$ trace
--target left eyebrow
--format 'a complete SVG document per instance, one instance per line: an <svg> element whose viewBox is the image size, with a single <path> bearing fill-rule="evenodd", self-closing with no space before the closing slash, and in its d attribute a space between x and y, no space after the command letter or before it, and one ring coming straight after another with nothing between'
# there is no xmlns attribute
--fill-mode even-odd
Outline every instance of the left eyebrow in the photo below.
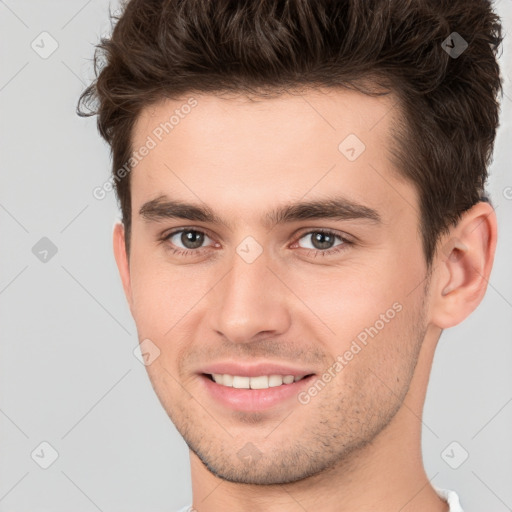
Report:
<svg viewBox="0 0 512 512"><path fill-rule="evenodd" d="M358 220L369 221L377 224L382 222L381 217L376 210L343 197L335 197L288 204L274 209L262 216L261 221L262 225L272 229L275 225L313 219ZM156 221L168 219L181 219L222 225L232 230L234 225L211 210L208 206L190 203L178 200L172 200L164 195L147 202L140 208L139 213L146 221Z"/></svg>
<svg viewBox="0 0 512 512"><path fill-rule="evenodd" d="M379 214L376 210L343 197L329 198L289 204L275 209L269 212L265 215L263 224L270 228L278 224L287 223L297 221L316 219L355 220L362 220L369 221L373 223L381 223L381 218Z"/></svg>

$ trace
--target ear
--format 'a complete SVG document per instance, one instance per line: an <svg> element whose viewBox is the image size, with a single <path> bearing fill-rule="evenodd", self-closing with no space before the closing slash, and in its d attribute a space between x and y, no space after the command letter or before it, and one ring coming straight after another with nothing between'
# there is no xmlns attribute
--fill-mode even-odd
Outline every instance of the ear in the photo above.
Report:
<svg viewBox="0 0 512 512"><path fill-rule="evenodd" d="M132 298L129 263L126 252L125 235L124 225L120 222L115 223L113 233L113 249L116 262L121 279L125 295L131 310L132 308Z"/></svg>
<svg viewBox="0 0 512 512"><path fill-rule="evenodd" d="M431 322L443 329L457 325L474 311L481 301L486 291L493 263L497 239L497 225L496 216L493 208L488 202L479 202L463 214L460 220L455 227L450 229L449 233L440 240L440 248L433 263L433 275L431 293Z"/></svg>

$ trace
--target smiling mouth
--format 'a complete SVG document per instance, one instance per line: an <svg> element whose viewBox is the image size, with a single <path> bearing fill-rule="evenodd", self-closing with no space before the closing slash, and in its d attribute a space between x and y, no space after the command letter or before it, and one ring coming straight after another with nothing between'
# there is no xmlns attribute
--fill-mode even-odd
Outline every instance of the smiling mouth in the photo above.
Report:
<svg viewBox="0 0 512 512"><path fill-rule="evenodd" d="M277 387L286 386L312 376L313 374L295 376L291 375L279 375L275 374L271 375L264 375L251 377L247 376L241 376L226 374L208 374L204 373L203 375L217 384L225 387L229 387L237 389L252 389L256 390L267 389Z"/></svg>

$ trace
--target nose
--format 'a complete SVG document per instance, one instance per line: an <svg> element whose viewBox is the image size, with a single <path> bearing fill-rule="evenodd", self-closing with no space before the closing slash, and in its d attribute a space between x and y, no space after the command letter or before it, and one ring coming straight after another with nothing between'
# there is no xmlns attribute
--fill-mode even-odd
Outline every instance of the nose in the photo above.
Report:
<svg viewBox="0 0 512 512"><path fill-rule="evenodd" d="M233 343L249 343L257 341L262 337L278 336L287 331L290 325L290 314L287 304L291 294L288 288L283 283L284 277L279 277L279 273L264 252L254 261L249 263L236 253L233 255L231 269L210 294L212 303L209 309L211 317L210 324L215 331Z"/></svg>

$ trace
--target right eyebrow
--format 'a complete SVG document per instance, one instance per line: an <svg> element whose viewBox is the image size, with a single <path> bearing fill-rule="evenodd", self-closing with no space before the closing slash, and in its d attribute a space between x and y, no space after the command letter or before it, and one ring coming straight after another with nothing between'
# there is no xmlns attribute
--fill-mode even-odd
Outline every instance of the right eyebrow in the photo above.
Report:
<svg viewBox="0 0 512 512"><path fill-rule="evenodd" d="M231 223L226 221L217 215L207 206L193 204L178 200L172 200L165 196L160 196L143 204L139 211L139 215L145 220L149 222L170 219L181 219L222 225L230 229L233 227Z"/></svg>

